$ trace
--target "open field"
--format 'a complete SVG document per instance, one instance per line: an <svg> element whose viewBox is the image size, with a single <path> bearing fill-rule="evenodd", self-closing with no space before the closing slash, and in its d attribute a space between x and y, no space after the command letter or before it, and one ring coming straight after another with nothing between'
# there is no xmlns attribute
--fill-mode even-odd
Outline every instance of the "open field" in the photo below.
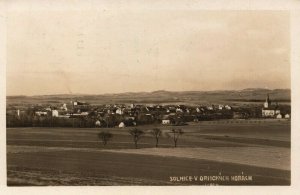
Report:
<svg viewBox="0 0 300 195"><path fill-rule="evenodd" d="M179 127L157 126L163 130L163 135L159 141L159 148L155 148L155 140L147 132L138 143L139 149L134 149L132 138L128 132L129 128L110 128L109 131L115 135L105 148L98 139L97 134L101 129L41 128L7 128L7 161L8 185L208 185L212 184L229 185L290 185L290 121L240 121L226 120L219 121L201 122ZM241 174L252 176L253 181L182 181L178 182L170 181L170 177L191 176L236 176ZM172 128L181 128L185 133L179 139L177 148L173 148L173 141L165 135ZM155 126L142 126L138 128L148 131Z"/></svg>

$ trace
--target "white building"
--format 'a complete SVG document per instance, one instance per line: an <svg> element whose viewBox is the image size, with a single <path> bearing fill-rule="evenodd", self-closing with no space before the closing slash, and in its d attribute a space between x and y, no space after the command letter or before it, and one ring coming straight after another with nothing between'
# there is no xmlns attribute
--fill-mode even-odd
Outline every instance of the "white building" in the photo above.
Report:
<svg viewBox="0 0 300 195"><path fill-rule="evenodd" d="M124 113L122 108L118 108L116 111L116 114L123 115Z"/></svg>
<svg viewBox="0 0 300 195"><path fill-rule="evenodd" d="M98 119L95 123L95 126L100 127L101 125L101 123Z"/></svg>
<svg viewBox="0 0 300 195"><path fill-rule="evenodd" d="M180 108L176 108L176 112L182 112L184 111Z"/></svg>
<svg viewBox="0 0 300 195"><path fill-rule="evenodd" d="M81 112L81 114L79 115L86 116L90 113L86 112Z"/></svg>
<svg viewBox="0 0 300 195"><path fill-rule="evenodd" d="M262 112L262 116L265 117L274 117L275 115L275 110L271 109L263 109Z"/></svg>
<svg viewBox="0 0 300 195"><path fill-rule="evenodd" d="M68 109L67 110L67 105L64 103L61 108L62 110L67 111Z"/></svg>
<svg viewBox="0 0 300 195"><path fill-rule="evenodd" d="M48 113L45 111L37 111L34 113L38 116L46 116Z"/></svg>
<svg viewBox="0 0 300 195"><path fill-rule="evenodd" d="M52 117L58 117L59 115L58 111L56 110L52 110Z"/></svg>
<svg viewBox="0 0 300 195"><path fill-rule="evenodd" d="M230 110L231 110L231 106L227 105L225 105L225 109Z"/></svg>
<svg viewBox="0 0 300 195"><path fill-rule="evenodd" d="M122 122L117 126L120 128L124 128L125 126L124 122Z"/></svg>
<svg viewBox="0 0 300 195"><path fill-rule="evenodd" d="M207 106L207 110L213 110L213 106Z"/></svg>
<svg viewBox="0 0 300 195"><path fill-rule="evenodd" d="M168 119L163 119L162 122L163 125L167 125L170 124L170 120Z"/></svg>

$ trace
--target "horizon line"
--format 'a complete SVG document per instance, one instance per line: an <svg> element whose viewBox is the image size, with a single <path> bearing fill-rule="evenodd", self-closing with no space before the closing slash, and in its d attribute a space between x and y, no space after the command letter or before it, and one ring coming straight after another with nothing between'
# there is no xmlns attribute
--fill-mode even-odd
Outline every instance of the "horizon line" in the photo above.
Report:
<svg viewBox="0 0 300 195"><path fill-rule="evenodd" d="M140 91L134 92L130 91L126 92L106 93L64 93L50 94L46 94L28 95L21 94L17 95L7 95L6 93L6 97L12 97L23 96L27 97L44 96L52 96L71 95L83 95L87 96L106 95L113 95L131 93L145 93L164 92L175 92L173 93L180 92L206 92L225 91L236 91L255 90L271 90L269 91L278 90L292 90L289 88L272 88L274 89L266 88L261 88L257 87L259 88L253 88L235 89L225 89L207 90L192 90L180 91L164 90L164 89L152 91Z"/></svg>

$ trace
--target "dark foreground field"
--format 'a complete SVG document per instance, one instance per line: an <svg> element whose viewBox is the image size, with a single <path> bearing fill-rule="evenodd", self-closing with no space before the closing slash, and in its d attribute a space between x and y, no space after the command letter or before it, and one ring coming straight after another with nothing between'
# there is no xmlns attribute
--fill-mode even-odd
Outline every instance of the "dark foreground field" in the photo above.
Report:
<svg viewBox="0 0 300 195"><path fill-rule="evenodd" d="M164 133L159 143L159 148L154 148L155 140L150 134L146 134L139 142L139 149L135 149L127 128L121 129L108 129L115 135L105 148L98 140L97 134L101 129L76 129L54 128L23 128L7 129L7 182L9 186L48 185L290 185L290 125L288 121L220 121L218 122L203 122L181 127L185 133L179 139L178 148L173 148L172 140L166 136L166 132L173 128L160 126ZM228 178L224 180L211 180L218 178L207 176L223 176ZM146 131L154 126L144 126L140 128ZM241 176L236 181L233 176ZM248 180L241 180L247 176ZM192 176L191 178L184 176Z"/></svg>

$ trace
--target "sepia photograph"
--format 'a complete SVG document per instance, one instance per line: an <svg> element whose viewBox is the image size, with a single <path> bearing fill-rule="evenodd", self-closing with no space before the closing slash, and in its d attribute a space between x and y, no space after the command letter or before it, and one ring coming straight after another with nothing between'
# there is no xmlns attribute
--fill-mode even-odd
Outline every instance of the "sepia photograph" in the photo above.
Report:
<svg viewBox="0 0 300 195"><path fill-rule="evenodd" d="M78 7L67 4L59 5L34 1L26 2L12 1L7 3L6 22L6 101L5 105L6 151L6 183L7 187L52 186L291 186L292 121L293 117L291 67L292 46L291 39L291 10L201 9L160 5L159 1L151 5L137 1L124 4L119 1L89 1Z"/></svg>

